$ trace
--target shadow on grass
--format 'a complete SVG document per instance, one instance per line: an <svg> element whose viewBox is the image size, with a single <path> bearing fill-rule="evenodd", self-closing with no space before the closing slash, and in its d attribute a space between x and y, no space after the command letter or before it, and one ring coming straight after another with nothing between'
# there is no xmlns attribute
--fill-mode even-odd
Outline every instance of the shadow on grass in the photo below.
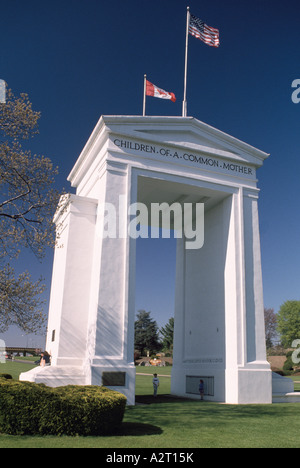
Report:
<svg viewBox="0 0 300 468"><path fill-rule="evenodd" d="M136 436L155 435L159 435L163 433L163 431L160 427L149 424L144 423L132 422L123 422L121 426L113 435L116 436Z"/></svg>
<svg viewBox="0 0 300 468"><path fill-rule="evenodd" d="M163 433L163 430L158 426L146 423L136 422L123 422L120 428L115 432L114 431L114 436L136 436L155 435L159 435ZM136 395L136 406L147 406L152 404L181 402L184 400L174 397L169 394L161 395L155 397L152 395Z"/></svg>
<svg viewBox="0 0 300 468"><path fill-rule="evenodd" d="M226 405L215 402L195 400L172 396L169 394L162 394L155 397L152 395L136 395L136 405L127 407L127 411L125 420L114 435L124 437L129 436L141 436L166 434L170 428L175 428L187 426L196 431L200 424L204 425L208 431L220 430L221 427L224 432L229 428L233 428L232 430L238 431L238 426L243 432L250 423L254 427L262 422L265 424L271 424L275 417L282 419L282 417L293 417L295 412L300 407L292 404L283 405ZM147 423L151 421L152 424Z"/></svg>
<svg viewBox="0 0 300 468"><path fill-rule="evenodd" d="M182 398L170 395L171 394L162 394L155 397L152 395L137 395L136 398L136 403L137 405L141 404L146 405L164 403L175 403L187 401L191 401L190 399Z"/></svg>
<svg viewBox="0 0 300 468"><path fill-rule="evenodd" d="M277 405L273 404L227 404L205 400L203 401L181 397L174 396L170 394L163 394L156 397L152 395L136 395L136 405L145 405L145 409L149 405L162 404L162 408L158 410L161 416L165 412L172 414L174 409L165 407L165 404L172 404L176 405L176 413L178 414L183 413L184 414L188 412L191 415L214 417L223 418L227 420L236 418L238 419L242 417L247 418L262 418L266 416L282 416L283 408L286 415L291 414L295 411L295 407L300 409L300 405L296 403L281 404Z"/></svg>

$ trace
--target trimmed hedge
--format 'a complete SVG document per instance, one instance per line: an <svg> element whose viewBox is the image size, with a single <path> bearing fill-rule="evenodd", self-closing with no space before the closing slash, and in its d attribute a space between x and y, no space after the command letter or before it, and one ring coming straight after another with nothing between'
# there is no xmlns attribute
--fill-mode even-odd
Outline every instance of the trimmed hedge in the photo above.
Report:
<svg viewBox="0 0 300 468"><path fill-rule="evenodd" d="M102 435L112 433L122 422L126 404L126 397L122 394L104 387L94 386L71 386L52 388L39 384L0 379L0 432L15 435L35 434L42 435Z"/></svg>
<svg viewBox="0 0 300 468"><path fill-rule="evenodd" d="M4 374L0 374L0 378L9 379L13 379L13 377L9 374L8 374L2 373Z"/></svg>

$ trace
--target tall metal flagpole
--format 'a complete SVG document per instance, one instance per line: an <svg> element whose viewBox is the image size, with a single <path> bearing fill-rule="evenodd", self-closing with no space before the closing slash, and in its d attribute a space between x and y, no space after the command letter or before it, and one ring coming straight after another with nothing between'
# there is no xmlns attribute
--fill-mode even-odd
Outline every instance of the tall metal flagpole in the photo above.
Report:
<svg viewBox="0 0 300 468"><path fill-rule="evenodd" d="M184 96L182 110L182 117L187 117L187 102L186 98L187 82L187 74L188 54L188 46L189 34L190 14L189 7L187 7L187 14L186 33L186 37L185 56L185 64L184 83Z"/></svg>
<svg viewBox="0 0 300 468"><path fill-rule="evenodd" d="M146 88L147 76L145 73L144 78L144 87L143 104L143 116L147 115L146 114Z"/></svg>

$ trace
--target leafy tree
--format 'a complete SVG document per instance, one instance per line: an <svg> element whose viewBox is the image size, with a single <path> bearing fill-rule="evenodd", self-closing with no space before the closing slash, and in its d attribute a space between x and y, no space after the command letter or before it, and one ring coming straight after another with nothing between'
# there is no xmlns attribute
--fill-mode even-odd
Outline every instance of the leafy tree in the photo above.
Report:
<svg viewBox="0 0 300 468"><path fill-rule="evenodd" d="M300 339L300 301L286 301L281 307L278 313L278 330L281 336L282 343L286 348L291 347L292 343L295 339Z"/></svg>
<svg viewBox="0 0 300 468"><path fill-rule="evenodd" d="M277 336L277 317L275 313L274 314L274 309L270 308L272 309L264 309L265 328L266 338L266 344L267 348L271 348L273 346L273 342L274 340Z"/></svg>
<svg viewBox="0 0 300 468"><path fill-rule="evenodd" d="M151 317L151 312L147 312L144 310L139 310L137 315L137 319L135 322L135 349L139 350L142 356L143 354L144 356L145 350L149 350L151 354L160 350L161 346L159 342L158 331L158 327L156 322Z"/></svg>
<svg viewBox="0 0 300 468"><path fill-rule="evenodd" d="M40 296L44 288L41 280L33 283L28 272L17 275L9 262L17 259L22 248L28 248L39 258L43 257L47 246L55 244L55 234L52 220L59 198L59 194L54 188L54 179L57 173L50 160L44 156L32 155L30 150L23 147L24 142L38 133L38 121L40 117L40 113L33 110L27 94L23 93L16 98L11 90L6 90L6 103L0 103L0 252L0 332L5 331L10 325L15 324L26 332L37 332L43 324L42 302Z"/></svg>
<svg viewBox="0 0 300 468"><path fill-rule="evenodd" d="M283 369L285 371L293 371L295 364L293 362L292 357L293 351L289 351L286 355L286 361L284 362Z"/></svg>
<svg viewBox="0 0 300 468"><path fill-rule="evenodd" d="M160 332L163 337L162 344L163 348L170 350L174 349L173 348L174 332L174 318L172 317L165 326L160 329Z"/></svg>

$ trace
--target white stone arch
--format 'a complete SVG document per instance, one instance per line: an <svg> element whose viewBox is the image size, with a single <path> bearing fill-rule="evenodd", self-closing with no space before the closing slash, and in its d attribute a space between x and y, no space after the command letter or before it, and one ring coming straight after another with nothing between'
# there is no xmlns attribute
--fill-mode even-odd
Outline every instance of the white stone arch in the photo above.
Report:
<svg viewBox="0 0 300 468"><path fill-rule="evenodd" d="M41 371L32 371L20 377L57 386L69 383L106 385L122 392L127 396L129 404L134 404L135 395L135 369L133 360L135 307L135 240L127 236L129 206L133 203L144 203L147 207L156 202L177 203L204 203L205 237L204 247L195 251L185 249L185 239L178 239L177 248L174 361L172 377L172 393L197 399L197 380L204 378L208 399L230 403L272 403L271 370L266 359L258 213L258 193L256 172L268 155L193 118L157 117L102 116L71 172L69 180L77 193L64 200L64 207L58 211L55 220L60 229L60 239L55 253L48 326L47 349L52 355L52 366ZM117 238L102 236L107 218L105 209L111 204L117 217Z"/></svg>

